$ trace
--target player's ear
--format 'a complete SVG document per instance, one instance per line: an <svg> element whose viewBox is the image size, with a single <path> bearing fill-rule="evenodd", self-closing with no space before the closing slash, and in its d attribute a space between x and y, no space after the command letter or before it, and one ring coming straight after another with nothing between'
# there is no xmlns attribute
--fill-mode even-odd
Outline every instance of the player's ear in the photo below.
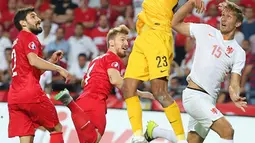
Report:
<svg viewBox="0 0 255 143"><path fill-rule="evenodd" d="M242 22L238 21L237 21L235 25L236 27L237 28L241 26Z"/></svg>
<svg viewBox="0 0 255 143"><path fill-rule="evenodd" d="M26 22L23 20L22 20L18 23L20 23L21 27L26 27Z"/></svg>
<svg viewBox="0 0 255 143"><path fill-rule="evenodd" d="M113 46L114 45L114 41L115 40L111 39L109 41L109 47Z"/></svg>

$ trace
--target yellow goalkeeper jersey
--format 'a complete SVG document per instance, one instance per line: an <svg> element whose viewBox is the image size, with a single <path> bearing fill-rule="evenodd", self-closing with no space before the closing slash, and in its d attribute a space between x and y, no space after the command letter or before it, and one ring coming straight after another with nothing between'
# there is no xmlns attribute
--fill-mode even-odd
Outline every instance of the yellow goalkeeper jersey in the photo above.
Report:
<svg viewBox="0 0 255 143"><path fill-rule="evenodd" d="M144 25L148 26L150 28L169 31L171 30L171 21L173 17L174 14L173 9L177 6L178 2L178 0L144 0L143 4L142 5L143 9L138 15L138 19L136 25L137 30L138 34L139 34Z"/></svg>

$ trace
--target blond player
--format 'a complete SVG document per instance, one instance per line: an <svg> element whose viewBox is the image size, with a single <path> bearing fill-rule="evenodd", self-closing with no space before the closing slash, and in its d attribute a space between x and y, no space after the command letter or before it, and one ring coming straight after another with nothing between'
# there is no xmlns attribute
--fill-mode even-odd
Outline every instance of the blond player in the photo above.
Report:
<svg viewBox="0 0 255 143"><path fill-rule="evenodd" d="M183 21L189 12L193 9L195 5L201 5L198 9L198 13L203 12L204 8L204 3L196 0L191 0L178 10L174 16L172 23L173 28L178 32L187 36L193 36L196 40L196 48L194 60L191 72L187 79L189 84L183 93L183 105L188 114L191 116L188 127L188 136L187 141L190 143L202 143L207 135L210 129L216 132L221 138L220 143L233 143L233 139L234 131L232 127L219 110L215 106L217 97L219 93L221 83L224 79L226 73L231 73L231 81L229 89L230 97L237 107L242 109L243 111L246 106L245 98L239 97L240 87L240 76L245 63L245 52L234 39L235 29L240 26L243 20L243 15L241 9L233 3L227 1L220 4L219 7L222 12L220 27L220 31L206 24L202 24L184 23ZM150 139L160 138L165 138L175 143L177 138L172 135L172 131L160 128L155 122L150 121L147 126L147 133Z"/></svg>
<svg viewBox="0 0 255 143"><path fill-rule="evenodd" d="M168 89L167 85L170 71L170 66L174 56L173 53L173 38L172 34L171 23L173 16L175 7L177 6L178 0L144 0L142 5L143 9L138 15L138 20L136 24L136 28L138 33L138 36L135 41L132 52L131 52L128 63L124 79L124 85L122 89L126 103L127 107L128 114L132 128L134 136L132 142L136 143L140 143L147 142L143 135L142 120L142 111L139 99L136 94L136 90L138 86L142 81L146 81L151 80L152 92L154 96L160 103L163 107L168 120L171 124L176 135L179 141L184 141L185 139L184 131L178 106L168 93Z"/></svg>
<svg viewBox="0 0 255 143"><path fill-rule="evenodd" d="M227 1L220 4L220 9L222 13L220 24L220 30L215 29L215 28L205 24L184 23L183 20L194 7L194 5L200 5L203 7L198 9L198 13L204 10L204 6L203 2L195 0L190 0L176 12L172 22L173 28L178 32L187 36L195 37L196 41L196 48L194 60L191 72L187 78L188 84L187 88L183 92L183 105L187 113L191 116L188 127L188 137L187 139L189 143L202 143L207 135L210 129L214 131L219 135L221 139L220 143L233 143L233 139L234 131L231 125L222 114L215 106L219 92L221 83L227 73L231 74L230 86L229 89L230 97L237 107L242 109L243 111L246 106L245 98L239 97L240 89L240 82L241 72L245 63L245 52L234 39L235 31L241 24L243 20L242 10L235 4Z"/></svg>

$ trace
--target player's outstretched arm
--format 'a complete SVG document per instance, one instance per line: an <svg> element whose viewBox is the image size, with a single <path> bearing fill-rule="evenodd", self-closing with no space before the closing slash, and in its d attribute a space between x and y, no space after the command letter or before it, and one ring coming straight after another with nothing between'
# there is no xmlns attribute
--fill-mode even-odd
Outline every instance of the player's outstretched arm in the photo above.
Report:
<svg viewBox="0 0 255 143"><path fill-rule="evenodd" d="M247 102L244 100L247 98L243 97L240 97L240 83L241 77L240 75L236 73L232 73L231 76L230 84L229 88L229 92L231 100L234 102L236 106L245 112L245 109L243 108L247 107Z"/></svg>
<svg viewBox="0 0 255 143"><path fill-rule="evenodd" d="M177 32L186 36L190 36L190 24L184 22L185 17L187 16L189 12L193 10L193 8L195 8L197 9L197 13L202 13L205 9L204 3L203 0L190 0L187 2L175 13L171 24L172 24L173 29Z"/></svg>
<svg viewBox="0 0 255 143"><path fill-rule="evenodd" d="M64 54L62 50L59 50L55 52L51 55L51 58L47 61L54 64L55 64L61 60L59 59L62 59ZM43 73L47 70L41 70L41 73Z"/></svg>
<svg viewBox="0 0 255 143"><path fill-rule="evenodd" d="M123 77L121 77L120 73L117 69L111 68L110 67L107 71L109 77L110 83L119 89L121 89L123 84Z"/></svg>
<svg viewBox="0 0 255 143"><path fill-rule="evenodd" d="M246 82L247 84L248 76L251 72L253 67L252 64L247 64L249 65L246 65L242 74L241 79L242 77L241 82L241 88L244 89Z"/></svg>
<svg viewBox="0 0 255 143"><path fill-rule="evenodd" d="M122 76L121 78L120 72L117 70L113 68L111 68L107 70L110 82L110 83L119 89L121 89L123 85L124 80ZM137 95L144 98L154 99L153 95L152 94L152 93L145 91L141 91L137 90Z"/></svg>
<svg viewBox="0 0 255 143"><path fill-rule="evenodd" d="M137 92L136 92L138 96L142 97L143 98L147 98L152 100L156 100L155 99L152 93L147 91L143 91L137 90Z"/></svg>
<svg viewBox="0 0 255 143"><path fill-rule="evenodd" d="M27 53L27 57L31 66L33 66L41 70L47 70L56 71L60 73L65 79L66 77L66 82L70 81L71 77L71 75L68 71L61 67L57 65L55 65L37 56L35 53L31 52L28 55Z"/></svg>

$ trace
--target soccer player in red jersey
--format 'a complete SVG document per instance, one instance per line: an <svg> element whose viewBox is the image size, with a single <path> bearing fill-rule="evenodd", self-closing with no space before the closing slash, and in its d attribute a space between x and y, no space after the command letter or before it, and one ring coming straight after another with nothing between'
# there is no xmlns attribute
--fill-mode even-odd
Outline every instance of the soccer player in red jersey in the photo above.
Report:
<svg viewBox="0 0 255 143"><path fill-rule="evenodd" d="M121 59L127 55L128 43L128 36L129 30L125 25L121 25L110 30L107 35L107 40L108 52L105 54L96 58L90 63L87 74L84 77L82 84L84 88L83 92L75 102L73 100L68 91L68 90L61 91L58 95L55 96L55 99L60 101L70 109L72 113L72 119L74 123L79 139L80 143L98 143L103 135L105 130L106 124L106 116L105 116L107 109L106 101L107 97L110 93L113 86L121 89L123 83L123 79L120 73L124 66ZM153 97L151 93L145 92L137 91L138 95L149 98Z"/></svg>
<svg viewBox="0 0 255 143"><path fill-rule="evenodd" d="M8 131L9 137L19 136L20 140L20 143L29 143L33 142L34 135L35 129L41 126L45 127L51 134L50 143L63 143L63 139L61 131L62 127L59 121L56 110L52 103L43 91L39 84L40 76L45 70L50 70L59 72L67 81L70 79L70 74L66 70L59 66L52 64L59 61L59 60L63 55L63 51L58 51L54 53L49 61L42 60L42 47L36 35L42 32L40 25L41 20L34 11L34 8L25 8L17 11L14 20L15 27L20 31L16 39L13 44L12 51L12 80L8 94L8 102L9 118L10 118Z"/></svg>

